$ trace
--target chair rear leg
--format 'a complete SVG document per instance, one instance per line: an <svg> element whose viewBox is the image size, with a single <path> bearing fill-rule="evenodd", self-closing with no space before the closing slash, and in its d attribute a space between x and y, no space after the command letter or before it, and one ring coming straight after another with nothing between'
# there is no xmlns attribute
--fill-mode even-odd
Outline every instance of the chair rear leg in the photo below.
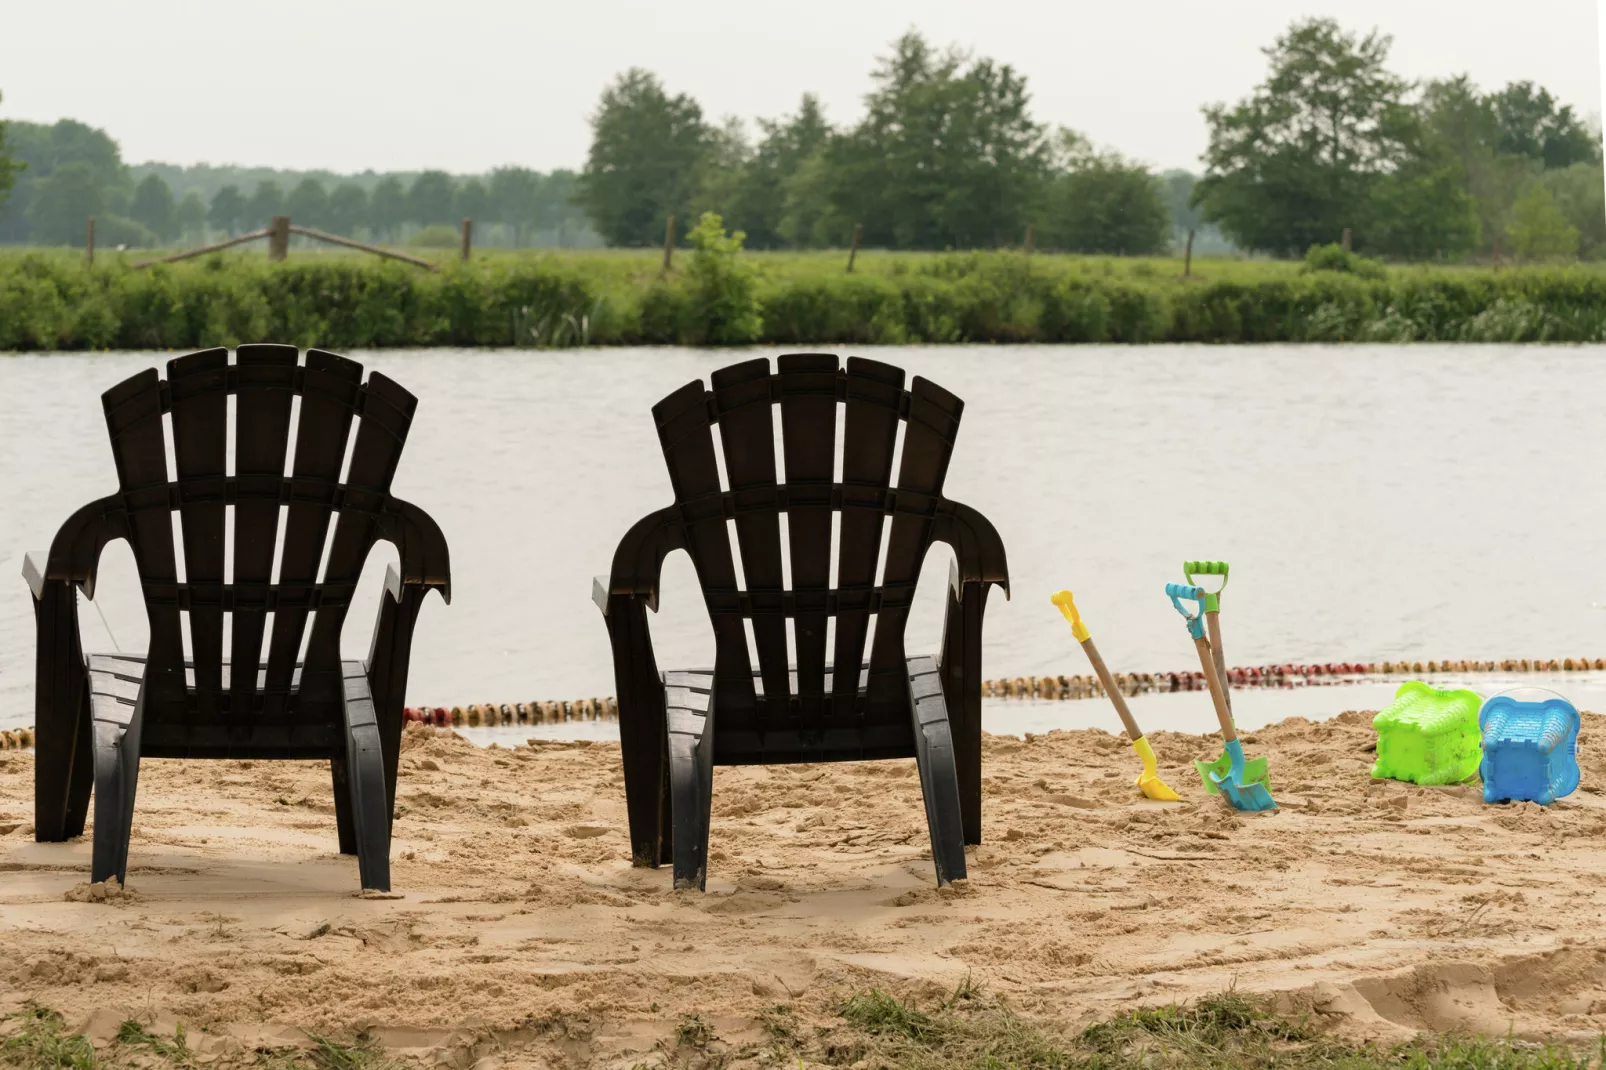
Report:
<svg viewBox="0 0 1606 1070"><path fill-rule="evenodd" d="M369 693L367 680L360 668L354 677L348 670L346 675L343 706L347 754L343 763L349 786L346 796L351 814L351 828L358 858L361 887L365 890L390 891L390 803L385 778L383 749L373 703Z"/></svg>
<svg viewBox="0 0 1606 1070"><path fill-rule="evenodd" d="M964 829L955 749L940 677L934 658L921 657L908 660L909 693L916 744L916 757L921 783L938 884L942 886L967 877Z"/></svg>
<svg viewBox="0 0 1606 1070"><path fill-rule="evenodd" d="M705 890L711 816L713 705L711 692L712 678L701 675L673 673L666 678L669 780L673 821L673 888Z"/></svg>

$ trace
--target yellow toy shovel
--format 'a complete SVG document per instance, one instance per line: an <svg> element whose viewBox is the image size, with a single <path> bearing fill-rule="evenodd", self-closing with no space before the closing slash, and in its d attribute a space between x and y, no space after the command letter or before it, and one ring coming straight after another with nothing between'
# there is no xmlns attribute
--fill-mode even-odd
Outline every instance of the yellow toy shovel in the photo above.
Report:
<svg viewBox="0 0 1606 1070"><path fill-rule="evenodd" d="M1142 762L1143 769L1135 784L1146 798L1163 801L1180 801L1180 797L1159 778L1154 752L1139 728L1126 703L1124 697L1099 653L1074 604L1072 592L1063 590L1051 597L1052 603L1057 606L1071 625L1073 634L1080 643L1117 712L1137 754Z"/></svg>

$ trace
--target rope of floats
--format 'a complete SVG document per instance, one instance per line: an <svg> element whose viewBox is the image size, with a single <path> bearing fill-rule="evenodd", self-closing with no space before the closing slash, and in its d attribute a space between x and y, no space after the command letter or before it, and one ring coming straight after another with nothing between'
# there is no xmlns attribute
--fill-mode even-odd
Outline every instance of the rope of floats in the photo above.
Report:
<svg viewBox="0 0 1606 1070"><path fill-rule="evenodd" d="M618 717L618 703L612 695L604 698L585 698L569 701L545 701L522 703L488 703L446 707L407 707L404 711L405 721L444 727L471 727L550 724L578 721L616 721Z"/></svg>
<svg viewBox="0 0 1606 1070"><path fill-rule="evenodd" d="M1361 663L1290 664L1231 668L1226 672L1230 685L1239 688L1274 688L1352 683L1359 677L1484 672L1565 672L1606 670L1606 658L1567 658L1559 659L1507 659L1496 661L1454 660L1392 661ZM1096 676L1064 675L987 679L982 682L983 697L994 698L1064 700L1103 697L1104 689ZM1128 697L1143 694L1207 689L1202 671L1114 674L1117 687Z"/></svg>
<svg viewBox="0 0 1606 1070"><path fill-rule="evenodd" d="M1360 663L1290 664L1230 668L1227 673L1230 685L1240 688L1272 688L1352 683L1363 677L1484 672L1569 672L1606 670L1606 658L1543 659L1394 661ZM515 703L482 703L463 706L405 707L405 721L440 727L472 727L551 724L584 721L617 721L618 705L615 696ZM1103 697L1104 691L1096 676L1062 675L989 679L982 681L982 695L987 698L1064 700ZM1197 671L1115 674L1117 686L1126 695L1202 690L1206 687L1202 672ZM0 751L33 748L36 734L33 727L0 730Z"/></svg>

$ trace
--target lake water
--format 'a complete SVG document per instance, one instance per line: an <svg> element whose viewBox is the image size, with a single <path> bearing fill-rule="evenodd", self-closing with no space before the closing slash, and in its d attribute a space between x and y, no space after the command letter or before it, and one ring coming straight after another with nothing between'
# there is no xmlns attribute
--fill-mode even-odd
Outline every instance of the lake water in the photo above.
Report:
<svg viewBox="0 0 1606 1070"><path fill-rule="evenodd" d="M1162 591L1185 558L1223 558L1234 566L1222 613L1228 663L1606 656L1606 422L1600 411L1606 375L1598 347L962 347L856 350L936 381L967 401L946 494L987 514L1007 546L1014 599L990 598L984 660L991 677L1088 671L1049 594L1069 586L1113 670L1150 671L1195 668L1192 644ZM426 602L416 633L408 702L443 705L601 696L614 691L607 634L589 592L629 524L672 499L648 408L666 393L752 352L647 349L575 351L387 351L350 354L402 382L422 400L393 491L433 514L451 542L454 603ZM126 376L167 359L165 353L0 356L0 727L32 720L33 621L21 565L24 551L44 548L70 511L116 487L98 394ZM90 650L143 650L146 629L130 552L117 542L105 554L96 607L84 602L80 628ZM667 564L660 612L652 621L661 666L708 665L713 641L688 559L676 554ZM1296 713L1314 717L1386 702L1392 684L1315 688L1235 697L1245 727ZM988 727L1004 732L1116 723L1105 702L1028 703L988 702ZM948 553L939 546L928 560L908 638L911 651L935 647L940 632ZM1211 728L1208 699L1196 693L1142 697L1134 709L1150 728ZM344 637L352 654L365 654L389 547L372 558ZM1580 703L1606 709L1606 681L1587 673L1548 682ZM553 726L541 732L603 732L606 726ZM1471 679L1485 693L1517 680Z"/></svg>

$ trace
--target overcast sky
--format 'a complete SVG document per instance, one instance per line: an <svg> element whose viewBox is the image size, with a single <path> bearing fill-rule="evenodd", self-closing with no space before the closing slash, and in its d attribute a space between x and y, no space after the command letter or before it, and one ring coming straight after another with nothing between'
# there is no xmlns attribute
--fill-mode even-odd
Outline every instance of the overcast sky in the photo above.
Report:
<svg viewBox="0 0 1606 1070"><path fill-rule="evenodd" d="M479 171L510 162L544 170L582 165L589 140L587 119L604 84L624 67L643 66L701 102L707 116L774 116L793 110L801 92L817 91L836 123L857 118L875 59L907 28L1012 64L1028 76L1038 120L1069 126L1156 167L1196 167L1206 140L1200 105L1243 97L1265 74L1261 50L1297 15L1331 15L1353 30L1380 28L1394 37L1393 68L1411 79L1465 72L1486 87L1526 78L1544 85L1587 116L1601 111L1596 0L1151 0L1147 2L1028 0L600 0L558 3L503 0L11 0L0 25L0 117L45 121L70 116L109 130L129 161L237 163L292 168Z"/></svg>

